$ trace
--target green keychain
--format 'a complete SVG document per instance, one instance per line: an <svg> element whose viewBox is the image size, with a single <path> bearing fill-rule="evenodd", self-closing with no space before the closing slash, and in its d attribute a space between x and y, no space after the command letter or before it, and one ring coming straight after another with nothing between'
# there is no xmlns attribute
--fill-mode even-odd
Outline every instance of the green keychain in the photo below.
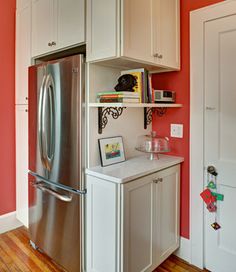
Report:
<svg viewBox="0 0 236 272"><path fill-rule="evenodd" d="M212 195L216 197L216 200L221 201L225 200L224 199L224 195L218 193L212 192Z"/></svg>

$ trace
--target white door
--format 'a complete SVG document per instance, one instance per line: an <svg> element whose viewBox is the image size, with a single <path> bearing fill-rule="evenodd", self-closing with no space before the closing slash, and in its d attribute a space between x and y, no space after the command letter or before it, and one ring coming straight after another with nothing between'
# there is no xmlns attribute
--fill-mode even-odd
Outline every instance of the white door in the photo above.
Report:
<svg viewBox="0 0 236 272"><path fill-rule="evenodd" d="M85 42L85 0L57 0L55 2L57 6L56 8L57 12L57 34L58 32L57 41L57 45L58 49L66 47Z"/></svg>
<svg viewBox="0 0 236 272"><path fill-rule="evenodd" d="M155 61L153 49L152 38L152 10L154 5L152 0L139 0L137 4L137 0L127 0L123 2L123 12L124 16L123 17L124 22L123 23L123 44L124 46L123 51L123 55L130 58L139 59L143 61L151 62ZM158 10L154 8L155 12L154 16L158 18Z"/></svg>
<svg viewBox="0 0 236 272"><path fill-rule="evenodd" d="M53 10L54 8L53 1L43 0L33 0L32 3L32 56L38 56L49 52L53 50L55 50L56 45L52 44L52 42L56 43L56 37L54 36L55 32L55 27Z"/></svg>
<svg viewBox="0 0 236 272"><path fill-rule="evenodd" d="M218 192L224 195L224 202L217 201L217 214L209 213L205 208L205 262L206 268L213 272L236 272L236 235L235 231L236 221L235 203L236 199L236 143L235 139L236 131L236 15L233 15L210 21L205 24L205 122L205 166L212 165L216 167L218 173L217 182ZM210 226L216 220L222 228L216 231Z"/></svg>
<svg viewBox="0 0 236 272"><path fill-rule="evenodd" d="M180 199L180 184L179 180L180 172L180 165L176 165L178 166L171 167L157 173L157 175L160 181L157 187L157 205L158 209L157 214L157 223L158 235L157 244L159 260L158 259L158 264L162 263L166 259L179 247L179 240L180 236L179 231L179 223L180 215L179 217Z"/></svg>
<svg viewBox="0 0 236 272"><path fill-rule="evenodd" d="M156 214L155 199L155 193L157 185L154 181L156 178L157 174L153 174L138 179L132 182L127 183L123 186L124 190L123 192L124 196L124 232L123 230L124 238L124 266L123 271L136 272L152 271L157 265L157 251L154 252L153 243L154 237L157 237L157 223L154 219L154 214Z"/></svg>
<svg viewBox="0 0 236 272"><path fill-rule="evenodd" d="M17 219L21 222L28 228L28 106L24 105L17 105L15 110L16 116L16 215Z"/></svg>
<svg viewBox="0 0 236 272"><path fill-rule="evenodd" d="M16 71L15 69L16 77L16 81L15 104L28 104L28 68L31 64L31 5L30 3L23 8L17 10L16 15Z"/></svg>

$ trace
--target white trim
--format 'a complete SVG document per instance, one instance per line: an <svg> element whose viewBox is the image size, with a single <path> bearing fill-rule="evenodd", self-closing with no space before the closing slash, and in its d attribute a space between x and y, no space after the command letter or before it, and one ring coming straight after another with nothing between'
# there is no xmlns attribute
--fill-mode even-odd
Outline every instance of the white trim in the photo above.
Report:
<svg viewBox="0 0 236 272"><path fill-rule="evenodd" d="M190 263L190 247L191 245L190 240L183 237L180 237L180 247L177 251L176 250L174 254L178 257L184 260L189 263Z"/></svg>
<svg viewBox="0 0 236 272"><path fill-rule="evenodd" d="M204 266L204 214L203 203L199 195L204 187L204 24L208 21L231 15L236 13L236 0L229 0L197 10L191 12L190 15L190 228L191 248L190 263L198 267L203 268Z"/></svg>
<svg viewBox="0 0 236 272"><path fill-rule="evenodd" d="M12 213L5 214L1 216L0 217L0 234L11 230L14 229L18 228L18 227L22 226L22 223L16 219L16 212L10 212Z"/></svg>

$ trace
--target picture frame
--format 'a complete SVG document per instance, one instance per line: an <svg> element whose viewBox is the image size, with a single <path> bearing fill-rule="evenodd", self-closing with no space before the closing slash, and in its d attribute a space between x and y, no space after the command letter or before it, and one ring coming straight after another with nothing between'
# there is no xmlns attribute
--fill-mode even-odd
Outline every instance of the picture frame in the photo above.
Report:
<svg viewBox="0 0 236 272"><path fill-rule="evenodd" d="M117 136L113 137L105 138L98 139L99 148L100 154L101 163L102 167L107 166L114 164L123 162L127 159L125 159L125 154L124 149L123 140L122 136Z"/></svg>

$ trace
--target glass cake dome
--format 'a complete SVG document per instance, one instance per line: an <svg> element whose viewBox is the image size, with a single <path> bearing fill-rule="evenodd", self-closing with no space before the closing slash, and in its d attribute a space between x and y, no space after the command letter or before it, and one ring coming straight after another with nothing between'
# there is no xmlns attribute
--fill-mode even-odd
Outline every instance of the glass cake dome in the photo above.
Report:
<svg viewBox="0 0 236 272"><path fill-rule="evenodd" d="M156 131L152 131L150 135L146 135L138 136L136 146L136 150L150 154L149 159L152 160L159 159L158 154L161 153L170 152L169 143L169 139L166 137L161 137L157 136L157 132Z"/></svg>

